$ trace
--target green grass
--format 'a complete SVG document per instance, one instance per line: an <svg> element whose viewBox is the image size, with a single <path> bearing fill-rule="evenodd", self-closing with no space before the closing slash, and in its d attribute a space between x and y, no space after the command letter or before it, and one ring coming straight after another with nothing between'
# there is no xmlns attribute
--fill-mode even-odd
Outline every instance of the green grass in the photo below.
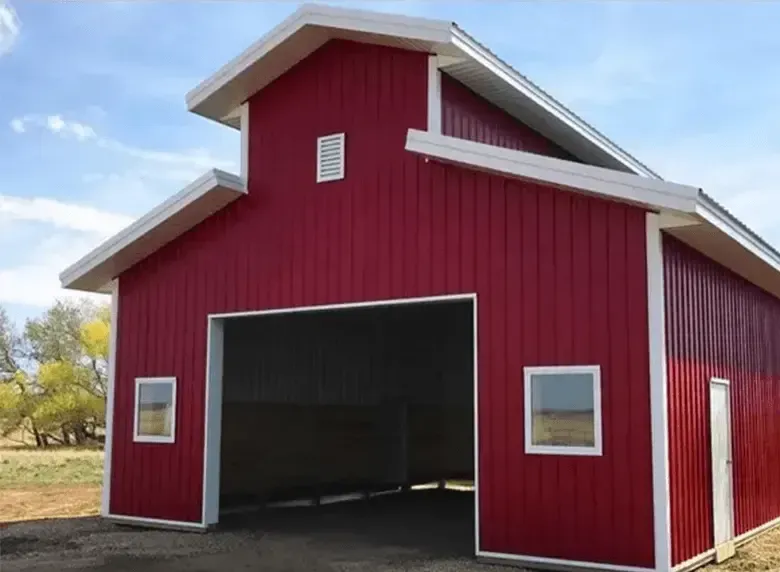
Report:
<svg viewBox="0 0 780 572"><path fill-rule="evenodd" d="M27 487L61 485L98 485L102 482L103 464L103 450L57 447L51 447L47 449L10 448L0 449L0 490L18 487Z"/></svg>

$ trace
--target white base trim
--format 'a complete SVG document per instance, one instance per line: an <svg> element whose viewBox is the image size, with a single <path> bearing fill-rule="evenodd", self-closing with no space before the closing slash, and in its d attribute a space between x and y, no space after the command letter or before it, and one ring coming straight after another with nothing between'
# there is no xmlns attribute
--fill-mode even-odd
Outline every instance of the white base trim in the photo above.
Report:
<svg viewBox="0 0 780 572"><path fill-rule="evenodd" d="M510 554L482 551L477 551L476 557L492 560L501 560L520 564L535 565L553 569L565 569L602 570L616 572L654 572L654 569L650 568L617 565L580 561Z"/></svg>
<svg viewBox="0 0 780 572"><path fill-rule="evenodd" d="M751 541L762 534L780 526L780 516L760 526L750 530L734 538L734 542L737 548L738 548ZM673 567L673 572L681 572L694 569L714 561L716 554L716 549L712 548L700 554Z"/></svg>
<svg viewBox="0 0 780 572"><path fill-rule="evenodd" d="M125 524L156 528L164 528L197 532L205 532L208 528L201 523L199 523L140 517L124 515L106 514L104 518L110 521L114 521L119 524Z"/></svg>
<svg viewBox="0 0 780 572"><path fill-rule="evenodd" d="M734 541L738 546L742 545L751 540L755 537L776 527L780 526L780 517L777 518L762 525L735 537Z"/></svg>

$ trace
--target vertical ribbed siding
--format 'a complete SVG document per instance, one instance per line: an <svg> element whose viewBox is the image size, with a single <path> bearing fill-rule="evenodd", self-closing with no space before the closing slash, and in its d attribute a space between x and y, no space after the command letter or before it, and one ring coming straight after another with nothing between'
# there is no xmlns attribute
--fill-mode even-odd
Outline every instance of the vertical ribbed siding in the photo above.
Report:
<svg viewBox="0 0 780 572"><path fill-rule="evenodd" d="M572 155L534 130L484 99L456 80L442 72L441 83L442 134L446 135L492 145L577 161Z"/></svg>
<svg viewBox="0 0 780 572"><path fill-rule="evenodd" d="M780 301L670 236L664 237L669 402L670 468L673 563L681 563L713 547L712 488L709 416L709 379L717 377L730 379L732 409L735 533L742 534L780 516L780 416L778 412L780 391Z"/></svg>
<svg viewBox="0 0 780 572"><path fill-rule="evenodd" d="M403 151L407 129L426 126L427 55L334 40L250 100L250 193L122 275L122 308L117 404L122 413L115 436L113 512L182 520L200 519L206 313L476 292L479 297L480 550L648 567L653 565L651 465L644 212L636 208L431 162ZM525 456L523 448L523 365L600 364L603 370L604 457ZM180 379L179 439L174 447L134 445L130 442L133 376L176 374ZM316 136L346 132L346 179L315 185Z"/></svg>

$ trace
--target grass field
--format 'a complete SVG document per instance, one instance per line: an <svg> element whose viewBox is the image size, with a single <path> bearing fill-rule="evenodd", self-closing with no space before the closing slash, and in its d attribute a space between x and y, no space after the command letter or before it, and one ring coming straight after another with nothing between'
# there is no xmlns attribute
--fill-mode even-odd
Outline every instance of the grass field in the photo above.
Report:
<svg viewBox="0 0 780 572"><path fill-rule="evenodd" d="M42 518L82 516L97 514L99 509L103 455L102 450L55 447L40 449L11 445L6 442L0 445L0 523Z"/></svg>

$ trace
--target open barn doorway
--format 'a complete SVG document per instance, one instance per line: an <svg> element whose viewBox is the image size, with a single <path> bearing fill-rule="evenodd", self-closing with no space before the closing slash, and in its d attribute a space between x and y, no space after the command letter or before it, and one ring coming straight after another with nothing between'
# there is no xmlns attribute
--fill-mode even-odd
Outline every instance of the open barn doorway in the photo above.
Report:
<svg viewBox="0 0 780 572"><path fill-rule="evenodd" d="M424 488L435 487L463 491L469 498L463 518L474 519L476 342L476 295L452 296L218 315L209 317L204 522L215 525L221 514L243 508L309 504L315 505L347 500L359 502L393 493L409 497Z"/></svg>

